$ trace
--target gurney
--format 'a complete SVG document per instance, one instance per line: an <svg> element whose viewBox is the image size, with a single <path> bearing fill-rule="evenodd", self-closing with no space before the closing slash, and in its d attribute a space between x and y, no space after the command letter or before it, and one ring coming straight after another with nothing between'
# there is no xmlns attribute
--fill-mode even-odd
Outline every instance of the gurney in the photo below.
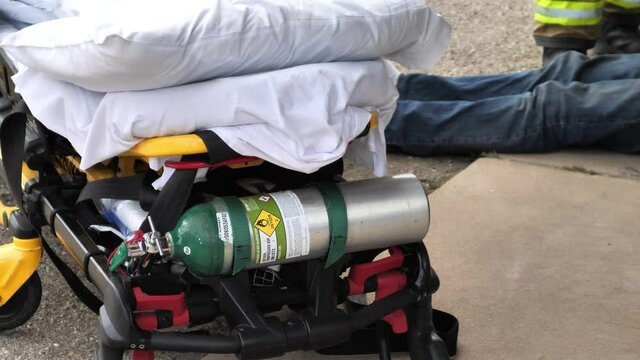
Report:
<svg viewBox="0 0 640 360"><path fill-rule="evenodd" d="M2 205L2 221L12 233L13 241L0 247L0 331L17 327L28 321L38 308L42 285L37 272L43 248L81 301L100 316L97 359L122 359L124 351L132 351L133 360L152 359L154 351L229 353L244 359L272 358L295 350L313 350L325 354L376 354L387 360L392 352L409 352L412 359L448 359L456 353L457 321L451 315L432 309L431 298L440 285L422 240L429 227L428 197L418 178L408 175L350 182L342 178L342 159L309 174L288 170L254 157L241 156L212 133L187 134L146 139L118 156L81 170L81 158L64 138L41 125L14 91L11 76L16 70L3 54L0 144L4 169L16 206ZM144 223L130 234L124 234L99 210L100 198L136 200L147 213ZM41 235L47 225L100 296L87 289ZM149 158L180 156L179 161L166 161L163 167L175 170L161 191L150 186L159 174L149 168ZM197 327L223 317L231 331L227 334L205 334ZM208 168L205 181L194 184L197 171ZM375 111L363 136L378 125ZM367 300L365 294L375 294L375 300Z"/></svg>

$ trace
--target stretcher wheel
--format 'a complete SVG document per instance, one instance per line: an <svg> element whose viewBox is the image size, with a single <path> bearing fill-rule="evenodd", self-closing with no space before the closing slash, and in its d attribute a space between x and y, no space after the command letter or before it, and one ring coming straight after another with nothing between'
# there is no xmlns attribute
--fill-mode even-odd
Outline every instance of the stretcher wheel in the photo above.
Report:
<svg viewBox="0 0 640 360"><path fill-rule="evenodd" d="M8 330L18 327L28 321L34 314L38 308L41 300L42 288L40 277L37 272L34 272L21 288L15 293L7 303L0 307L0 331Z"/></svg>

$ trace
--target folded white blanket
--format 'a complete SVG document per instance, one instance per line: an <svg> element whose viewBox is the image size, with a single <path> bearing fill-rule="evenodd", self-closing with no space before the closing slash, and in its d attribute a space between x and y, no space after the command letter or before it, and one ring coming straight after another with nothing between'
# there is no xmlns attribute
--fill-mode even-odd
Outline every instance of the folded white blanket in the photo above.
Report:
<svg viewBox="0 0 640 360"><path fill-rule="evenodd" d="M313 63L372 60L383 57L396 61L407 67L426 69L435 64L446 49L450 33L450 26L421 0L126 0L93 1L95 9L78 15L31 26L3 39L1 46L26 66L91 90L104 92L156 89L215 78L241 75Z"/></svg>
<svg viewBox="0 0 640 360"><path fill-rule="evenodd" d="M57 1L53 0L49 1L31 0L15 1L17 0L0 0L0 18L1 18L17 27L22 28L29 25L51 20L56 19L56 17L52 11L57 5Z"/></svg>
<svg viewBox="0 0 640 360"><path fill-rule="evenodd" d="M17 28L12 24L7 21L7 20L0 18L0 40L4 37L17 31Z"/></svg>
<svg viewBox="0 0 640 360"><path fill-rule="evenodd" d="M191 133L195 131L212 129L234 150L242 155L257 156L282 167L309 173L342 157L351 141L363 131L370 119L370 111L379 111L379 126L371 132L367 138L357 141L356 157L374 166L375 175L384 175L386 171L384 128L390 119L398 96L395 84L398 73L394 66L383 60L359 62L342 62L306 65L264 73L212 80L204 82L148 91L109 93L93 92L65 82L53 79L33 69L23 69L13 78L17 91L22 95L34 115L49 129L67 138L82 157L81 167L85 168L126 151L144 138Z"/></svg>

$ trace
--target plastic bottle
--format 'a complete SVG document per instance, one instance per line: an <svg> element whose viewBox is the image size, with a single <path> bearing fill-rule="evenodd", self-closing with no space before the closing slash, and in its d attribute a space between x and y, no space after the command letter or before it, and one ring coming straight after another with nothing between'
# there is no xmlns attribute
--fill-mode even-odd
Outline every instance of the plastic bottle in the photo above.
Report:
<svg viewBox="0 0 640 360"><path fill-rule="evenodd" d="M118 229L123 235L128 236L133 232L138 229L146 218L148 213L141 208L138 201L130 200L104 199L100 199L98 202L98 208L105 219L117 227Z"/></svg>

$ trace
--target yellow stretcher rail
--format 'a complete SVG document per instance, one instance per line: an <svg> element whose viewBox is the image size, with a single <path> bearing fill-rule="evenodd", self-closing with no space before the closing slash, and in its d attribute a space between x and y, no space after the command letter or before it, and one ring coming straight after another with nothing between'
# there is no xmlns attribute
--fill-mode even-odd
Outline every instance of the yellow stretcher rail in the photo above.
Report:
<svg viewBox="0 0 640 360"><path fill-rule="evenodd" d="M150 138L142 141L129 150L118 156L121 157L137 157L141 158L148 157L160 157L169 156L190 155L207 153L206 146L200 137L192 134L180 135ZM375 129L378 125L378 111L371 111L370 129Z"/></svg>
<svg viewBox="0 0 640 360"><path fill-rule="evenodd" d="M157 157L183 155L190 155L207 153L206 146L200 137L196 135L191 134L187 135L182 135L159 137L146 139L140 142L135 146L119 156L123 157Z"/></svg>

